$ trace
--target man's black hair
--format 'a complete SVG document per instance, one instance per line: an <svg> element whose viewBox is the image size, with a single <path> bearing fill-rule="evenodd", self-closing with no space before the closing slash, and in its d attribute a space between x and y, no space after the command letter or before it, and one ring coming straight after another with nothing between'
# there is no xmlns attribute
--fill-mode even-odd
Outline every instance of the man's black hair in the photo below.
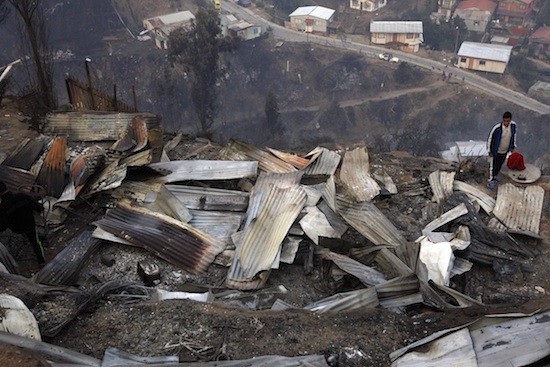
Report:
<svg viewBox="0 0 550 367"><path fill-rule="evenodd" d="M512 116L511 112L508 111L503 114L503 118L507 119L510 118L511 120Z"/></svg>

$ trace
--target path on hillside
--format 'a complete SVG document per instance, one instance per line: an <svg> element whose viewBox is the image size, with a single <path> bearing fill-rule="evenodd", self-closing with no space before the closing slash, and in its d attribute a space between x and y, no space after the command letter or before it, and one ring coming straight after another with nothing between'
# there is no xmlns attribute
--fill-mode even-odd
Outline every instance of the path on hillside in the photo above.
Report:
<svg viewBox="0 0 550 367"><path fill-rule="evenodd" d="M476 74L466 70L448 66L438 61L427 59L411 54L395 50L391 50L393 54L402 60L440 74L444 71L448 73L452 73L453 77L479 89L485 92L541 114L550 114L550 106L520 93L488 80ZM222 1L222 9L237 14L243 19L252 23L258 23L266 28L270 28L273 35L276 39L292 42L306 42L353 51L359 52L369 57L376 58L380 52L387 52L386 48L353 42L346 39L338 39L300 32L285 28L269 21L254 13L250 9L241 7L232 1Z"/></svg>

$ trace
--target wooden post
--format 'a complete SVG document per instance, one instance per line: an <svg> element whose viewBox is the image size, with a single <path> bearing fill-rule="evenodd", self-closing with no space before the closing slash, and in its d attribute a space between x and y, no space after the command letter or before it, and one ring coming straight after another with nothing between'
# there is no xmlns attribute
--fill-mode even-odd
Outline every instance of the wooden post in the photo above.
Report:
<svg viewBox="0 0 550 367"><path fill-rule="evenodd" d="M137 101L136 97L135 86L132 86L133 103L134 105L134 112L135 112L139 111L137 109Z"/></svg>

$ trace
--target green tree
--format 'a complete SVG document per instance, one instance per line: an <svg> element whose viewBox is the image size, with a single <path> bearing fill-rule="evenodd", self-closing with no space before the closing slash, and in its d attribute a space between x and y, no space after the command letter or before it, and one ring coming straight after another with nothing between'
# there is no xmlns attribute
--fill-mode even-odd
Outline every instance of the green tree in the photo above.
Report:
<svg viewBox="0 0 550 367"><path fill-rule="evenodd" d="M272 90L270 90L267 95L265 105L265 111L268 127L272 134L277 134L282 133L284 129L279 119L280 116L278 104L278 100L276 96Z"/></svg>
<svg viewBox="0 0 550 367"><path fill-rule="evenodd" d="M35 114L42 114L55 108L56 102L54 94L53 79L53 64L52 55L48 40L48 33L44 11L41 0L7 0L21 20L22 26L22 38L26 38L26 42L21 43L29 49L33 63L29 76L31 83L31 88L36 90L41 104Z"/></svg>
<svg viewBox="0 0 550 367"><path fill-rule="evenodd" d="M428 19L423 19L423 27L425 44L434 50L439 50L454 51L456 46L460 47L460 45L467 37L467 29L464 20L459 17L455 17L448 22L441 22L440 24L434 23Z"/></svg>
<svg viewBox="0 0 550 367"><path fill-rule="evenodd" d="M235 41L230 39L221 37L220 21L218 13L215 9L201 8L198 12L191 31L181 28L171 32L169 39L169 57L170 61L183 67L186 72L190 72L192 77L191 95L202 133L209 134L217 111L217 99L216 84L221 74L220 57L220 52L232 50L237 47Z"/></svg>

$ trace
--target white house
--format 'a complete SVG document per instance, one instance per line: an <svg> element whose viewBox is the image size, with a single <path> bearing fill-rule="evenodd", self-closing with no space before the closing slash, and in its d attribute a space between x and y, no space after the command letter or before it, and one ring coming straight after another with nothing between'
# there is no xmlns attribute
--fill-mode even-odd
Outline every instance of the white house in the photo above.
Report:
<svg viewBox="0 0 550 367"><path fill-rule="evenodd" d="M300 7L290 14L290 23L286 26L293 29L310 33L314 32L327 33L328 25L334 20L335 14L335 10L320 6L307 6L303 7Z"/></svg>
<svg viewBox="0 0 550 367"><path fill-rule="evenodd" d="M387 0L350 0L350 8L353 9L361 10L362 11L373 12L387 5Z"/></svg>
<svg viewBox="0 0 550 367"><path fill-rule="evenodd" d="M143 21L143 25L151 36L155 39L155 43L158 48L164 49L168 49L168 38L171 32L176 29L182 27L186 27L190 28L195 17L190 11L180 11L182 12L173 13L146 19Z"/></svg>
<svg viewBox="0 0 550 367"><path fill-rule="evenodd" d="M233 14L221 14L221 27L223 36L239 37L243 40L248 40L260 37L262 30L261 25L252 24L244 20L240 20L236 18Z"/></svg>
<svg viewBox="0 0 550 367"><path fill-rule="evenodd" d="M461 46L458 53L458 61L456 66L460 68L464 68L468 69L503 74L511 57L512 46L480 43L464 41Z"/></svg>
<svg viewBox="0 0 550 367"><path fill-rule="evenodd" d="M419 45L424 42L423 35L423 25L421 21L372 21L370 25L371 41L373 44L386 45L390 47L399 49L410 52L417 52L419 49Z"/></svg>

